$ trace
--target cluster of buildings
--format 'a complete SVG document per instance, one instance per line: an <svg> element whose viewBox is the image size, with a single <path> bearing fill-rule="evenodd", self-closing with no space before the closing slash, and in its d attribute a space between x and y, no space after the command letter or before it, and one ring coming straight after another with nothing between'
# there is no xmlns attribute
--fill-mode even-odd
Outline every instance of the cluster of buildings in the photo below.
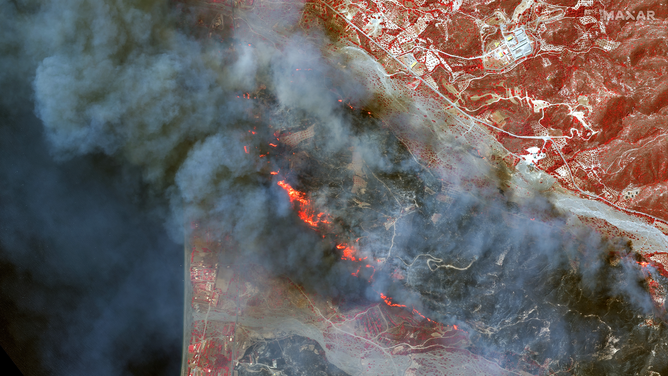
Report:
<svg viewBox="0 0 668 376"><path fill-rule="evenodd" d="M506 33L505 30L506 30L505 25L500 25L500 29L504 38L504 42L510 51L512 56L515 61L521 58L529 55L533 52L533 48L525 31L524 27L519 27L511 32Z"/></svg>
<svg viewBox="0 0 668 376"><path fill-rule="evenodd" d="M218 267L217 263L212 264L206 261L212 257L202 257L200 260L192 264L190 268L190 277L193 288L192 301L192 307L198 312L206 312L211 307L215 307L218 303L223 290L216 288L216 282ZM193 250L193 254L197 251ZM194 260L194 255L191 259Z"/></svg>
<svg viewBox="0 0 668 376"><path fill-rule="evenodd" d="M235 375L232 364L235 328L236 324L205 319L193 321L187 355L188 363L188 376L231 376ZM223 293L218 280L218 264L214 253L206 248L193 247L191 256L190 279L192 286L192 295L191 304L195 312L205 314L217 306Z"/></svg>

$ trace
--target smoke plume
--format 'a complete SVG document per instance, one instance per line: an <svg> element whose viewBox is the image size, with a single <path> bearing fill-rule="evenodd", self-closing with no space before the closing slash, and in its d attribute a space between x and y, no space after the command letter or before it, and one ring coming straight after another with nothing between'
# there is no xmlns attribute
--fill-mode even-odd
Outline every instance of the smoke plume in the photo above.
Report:
<svg viewBox="0 0 668 376"><path fill-rule="evenodd" d="M39 177L40 188L32 176L23 201L41 208L40 195L53 194L45 209L69 214L64 218L34 214L40 223L17 212L3 218L3 223L26 217L14 228L41 228L73 262L49 267L63 276L43 276L44 288L107 276L86 275L85 267L98 263L110 264L105 273L123 269L128 277L114 297L90 295L79 303L96 307L94 320L85 311L62 308L57 320L77 333L69 333L64 343L83 348L82 360L55 370L63 374L122 374L113 359L127 353L141 357L142 351L115 347L118 342L101 342L95 337L111 332L130 335L132 326L118 319L145 295L132 293L136 283L175 283L162 273L143 275L141 267L124 266L133 255L122 245L126 232L138 239L135 245L151 249L167 247L155 228L143 228L140 217L161 221L174 242L183 242L190 220L218 230L230 246L230 257L253 261L344 303L379 300L381 292L444 323L457 323L476 333L476 351L491 357L496 353L528 354L538 363L557 358L566 370L568 359L583 360L582 374L599 370L611 338L625 338L631 347L637 345L637 315L658 315L630 245L622 239L608 239L589 231L574 218L553 208L547 192L536 189L525 199L505 187L514 172L506 164L487 165L459 139L433 139L423 121L425 104L404 96L389 84L385 87L393 102L380 104L361 83L361 72L378 71L377 63L357 54L330 56L321 51L327 36L308 37L296 31L283 35L281 44L259 40L246 44L243 35L221 39L201 37L196 25L197 5L156 2L60 0L46 3L1 4L10 20L2 35L2 50L12 52L2 59L4 88L19 79L34 101L34 113L41 122L49 154L67 174L55 175L43 149L38 158L9 153L3 170L10 171L10 164ZM332 216L330 230L325 237L300 221L273 171L281 171L280 178L311 195L314 205ZM450 176L427 169L393 133L399 126L413 128L413 140L457 156L459 162ZM336 243L354 244L361 254L384 262L371 281L351 275L356 266L342 261ZM150 327L143 334L162 341L160 326L175 324L172 316L160 317L160 296L151 310L134 312ZM283 132L302 130L312 126L316 136L296 147L267 145ZM133 205L114 210L94 201L117 192L136 198ZM92 253L67 253L67 242L79 235L78 244L115 244ZM30 242L17 240L13 232L3 232L2 247L17 250ZM43 362L50 365L73 356L44 350ZM132 265L160 266L147 259L166 254L155 251L132 261ZM6 136L39 138L33 125L21 133L16 127ZM72 187L68 179L81 179L91 175L92 183ZM650 363L630 362L626 370L640 371ZM353 175L363 175L365 187L353 187ZM19 263L26 265L40 258L27 253ZM401 283L389 277L395 270L407 276ZM108 232L101 240L84 234ZM16 197L20 191L3 192L3 197ZM86 331L85 340L69 340ZM15 103L5 96L3 106ZM108 205L123 201L113 197Z"/></svg>

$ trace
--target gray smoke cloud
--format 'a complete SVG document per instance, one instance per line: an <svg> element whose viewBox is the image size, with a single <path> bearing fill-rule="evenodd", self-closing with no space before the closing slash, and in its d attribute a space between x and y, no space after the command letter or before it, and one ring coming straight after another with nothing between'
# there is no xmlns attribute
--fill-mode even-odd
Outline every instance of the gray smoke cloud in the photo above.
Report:
<svg viewBox="0 0 668 376"><path fill-rule="evenodd" d="M498 192L503 171L482 165L458 140L448 140L448 152L459 156L458 171L469 171L443 180L421 166L384 126L400 123L414 127L419 142L430 143L430 132L420 133L422 114L410 99L401 98L405 112L380 122L357 111L348 112L339 98L359 109L373 101L373 95L363 89L353 69L342 70L338 66L373 63L322 55L318 40L295 34L278 47L268 42L249 44L194 37L193 26L183 22L197 12L183 5L177 12L162 1L60 1L45 4L2 5L13 20L3 32L2 51L17 51L1 62L20 71L15 77L32 82L35 113L42 122L51 155L62 163L71 163L89 155L103 156L123 167L119 178L148 184L140 200L152 202L174 241L183 242L185 221L201 221L231 237L237 257L247 258L336 298L378 300L378 292L386 292L399 302L421 309L443 322L463 324L472 329L473 321L497 334L477 341L488 352L509 350L521 354L527 346L548 346L551 341L564 348L543 352L542 359L583 351L592 354L610 336L627 335L622 330L605 332L581 347L563 345L580 339L575 323L561 319L570 311L603 316L603 310L589 309L568 297L580 290L589 298L603 297L608 306L622 297L632 303L618 309L649 314L656 312L627 244L567 225L570 217L553 209L547 196L535 191L532 199L519 200L511 191ZM286 195L267 172L280 167L289 183L310 190L316 202L337 218L326 240L298 219ZM276 131L315 123L318 136L293 151L308 154L302 165L280 153L266 148ZM357 266L342 261L333 244L359 238L360 253L387 260L372 282L350 276ZM68 368L67 374L101 374L94 362L103 361L106 374L121 374L108 359L113 351L102 349L79 367ZM368 192L356 195L350 190L352 149L358 153L368 186ZM93 329L110 324L114 312L106 311L95 319L77 317ZM268 100L260 104L238 96L257 91L264 84ZM401 284L388 277L396 268L407 276ZM452 188L447 202L436 199L443 186ZM612 251L621 259L613 268L606 255ZM106 331L93 331L82 343L96 343L93 337ZM526 329L523 317L543 324ZM486 176L491 183L476 185L471 181ZM540 329L549 328L550 336L544 337ZM14 78L3 75L3 86ZM266 159L254 157L269 150ZM372 206L368 211L356 199ZM124 300L118 307L131 309ZM525 328L514 332L501 328Z"/></svg>
<svg viewBox="0 0 668 376"><path fill-rule="evenodd" d="M40 35L41 52L47 55L39 62L34 82L37 115L44 121L48 137L57 156L65 157L97 151L122 156L132 163L144 167L147 180L161 183L168 169L179 164L179 151L188 150L187 142L194 142L216 132L222 126L231 127L242 115L244 106L230 106L228 100L232 90L249 90L253 76L253 64L247 47L236 52L241 56L229 63L230 54L221 54L211 46L206 46L173 29L174 18L162 2L148 2L140 6L132 2L56 2L48 4L41 14L39 28L48 35Z"/></svg>
<svg viewBox="0 0 668 376"><path fill-rule="evenodd" d="M266 146L270 135L265 128L255 138L247 133L259 124L266 128L266 122L256 120L258 114L266 118L277 112L301 113L295 118L276 121L274 127L294 127L289 121L308 117L329 125L323 129L329 139L322 152L333 153L347 146L347 121L336 113L337 95L328 88L335 86L349 96L364 96L356 82L324 62L317 45L296 34L279 48L269 43L245 44L198 39L188 36L188 26L178 27L178 21L191 16L173 13L163 2L136 3L121 1L97 2L64 1L42 5L24 31L30 36L26 49L36 61L33 84L36 114L43 122L51 153L60 162L99 152L123 164L139 168L153 195L168 198L171 213L163 219L174 241L183 242L185 221L203 221L220 229L221 234L231 234L238 248L248 255L263 255L271 249L282 249L281 262L269 263L269 268L309 270L304 274L321 275L323 268L333 270L323 288L340 294L351 289L349 281L340 280L340 266L333 262L334 255L324 256L331 245L303 226L294 214L284 192L267 178L266 166L246 153ZM258 77L262 78L276 100L272 105L259 109L238 95L257 90ZM308 66L309 76L295 76L296 68Z"/></svg>

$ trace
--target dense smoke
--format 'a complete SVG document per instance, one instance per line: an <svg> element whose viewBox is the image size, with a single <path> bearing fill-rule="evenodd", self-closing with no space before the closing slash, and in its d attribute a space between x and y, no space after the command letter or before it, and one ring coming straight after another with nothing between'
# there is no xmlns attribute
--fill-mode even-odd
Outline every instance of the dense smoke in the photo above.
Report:
<svg viewBox="0 0 668 376"><path fill-rule="evenodd" d="M240 43L243 36L228 39L200 38L194 24L199 8L180 4L175 11L162 1L59 1L42 4L2 5L12 19L1 43L3 50L11 51L1 64L14 67L2 79L5 86L17 79L32 83L35 115L41 120L50 155L59 162L96 177L98 167L114 170L102 184L119 185L122 192L141 192L139 211L160 218L174 241L182 242L191 220L218 230L220 238L227 237L231 255L255 262L340 301L379 300L378 292L390 293L397 301L417 307L442 322L463 324L470 329L494 334L479 337L480 353L537 351L536 362L556 357L562 362L580 352L591 362L611 339L632 335L631 320L611 319L620 327L601 331L583 345L566 345L579 340L580 316L625 312L647 315L657 314L629 245L620 239L606 239L586 229L552 207L545 193L537 191L527 200L500 186L512 175L506 166L487 167L458 140L444 140L448 152L459 154L461 175L439 176L423 167L390 131L392 124L416 122L424 116L409 99L399 99L407 110L382 122L361 109L379 109L373 94L364 90L355 71L341 66L374 64L363 60L351 63L341 57L323 56L319 46L326 40L287 33L279 45L269 42ZM326 209L334 219L330 232L324 236L300 222L283 190L276 184L275 169L294 186L311 193L316 206ZM360 254L385 259L373 282L351 276L352 264L341 261L334 244L358 239ZM125 349L103 349L66 368L64 374L119 374L119 369L108 363L101 372L97 367ZM277 131L315 126L317 136L298 148L268 148ZM58 196L64 212L79 197L90 200L110 194L103 188L82 186ZM354 150L362 162L368 185L364 193L352 194L349 164ZM81 228L97 231L128 228L122 219L96 218L103 223L81 223ZM105 311L96 318L68 318L63 325L72 326L75 319L85 322L87 328L113 324ZM129 254L106 248L102 255L122 263ZM570 300L575 293L597 301L595 309ZM400 284L388 276L397 269L408 277ZM46 352L45 363L71 358ZM10 250L12 238L3 233L2 244ZM50 234L69 229L57 226L44 230ZM357 110L349 110L338 100L343 97ZM577 312L577 318L562 319L567 312ZM527 330L525 323L533 320L540 323ZM90 155L103 161L87 165ZM130 299L119 307L132 310ZM64 183L48 183L44 184L62 189ZM130 208L124 216L140 216ZM360 201L374 208L366 211ZM394 219L391 228L382 224ZM430 142L427 135L417 141ZM36 202L34 193L27 201Z"/></svg>
<svg viewBox="0 0 668 376"><path fill-rule="evenodd" d="M2 3L4 21L2 46L3 122L3 177L10 183L3 187L2 254L11 264L6 292L11 299L28 298L14 310L14 316L31 315L31 319L6 318L20 322L7 341L13 341L15 348L29 346L40 355L11 353L29 373L68 374L115 374L163 371L173 373L173 365L180 360L179 337L181 330L181 291L175 284L180 275L181 251L166 239L154 221L162 221L174 242L183 243L187 220L216 222L222 233L232 234L238 248L249 255L282 252L285 265L305 265L315 279L323 265L336 269L335 256L313 231L300 226L283 191L267 179L269 170L245 153L244 145L252 150L265 145L271 135L252 114L252 105L238 96L257 89L256 76L264 76L282 100L266 111L272 112L289 105L293 112L310 110L324 121L331 119L336 96L326 90L333 79L314 45L296 37L281 51L269 45L250 46L229 40L225 44L196 38L192 22L198 11L183 6L176 12L163 2L106 2L66 1L46 3ZM293 85L285 80L294 64L313 63L312 79ZM249 138L249 131L260 124L256 138ZM36 320L45 320L40 329L30 328ZM29 283L21 283L20 273L28 273ZM328 260L315 255L319 253L331 253ZM43 365L28 364L37 356Z"/></svg>
<svg viewBox="0 0 668 376"><path fill-rule="evenodd" d="M76 5L54 4L55 10L42 9L34 2L1 2L0 7L0 83L3 92L0 98L0 290L0 343L25 375L66 375L173 374L179 370L182 336L182 247L171 242L163 226L165 204L142 183L140 170L96 152L56 163L50 151L52 147L44 138L44 123L35 117L35 103L31 100L36 94L32 85L39 64L49 52L41 41L47 36L57 39L61 29L77 25L56 24L56 11L80 13ZM53 88L57 98L66 83L62 81Z"/></svg>

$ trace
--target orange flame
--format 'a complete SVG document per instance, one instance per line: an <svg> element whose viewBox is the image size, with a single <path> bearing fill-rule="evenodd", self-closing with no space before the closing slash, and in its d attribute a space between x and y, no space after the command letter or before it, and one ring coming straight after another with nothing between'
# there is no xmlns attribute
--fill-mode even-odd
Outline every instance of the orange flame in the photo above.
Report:
<svg viewBox="0 0 668 376"><path fill-rule="evenodd" d="M321 218L326 214L324 213L319 213L315 219L314 217L314 213L309 215L308 210L299 210L298 215L302 220L308 224L313 227L317 227L319 222L322 223L330 223L330 222Z"/></svg>
<svg viewBox="0 0 668 376"><path fill-rule="evenodd" d="M412 311L414 315L415 314L416 314L420 316L430 322L434 322L432 320L426 317L417 310L414 307Z"/></svg>
<svg viewBox="0 0 668 376"><path fill-rule="evenodd" d="M288 184L284 181L283 180L278 182L277 183L277 184L287 191L288 195L289 195L290 201L292 204L295 200L296 201L303 205L308 205L309 201L304 198L302 193L294 189Z"/></svg>
<svg viewBox="0 0 668 376"><path fill-rule="evenodd" d="M373 271L371 276L369 277L368 282L371 283L375 274L376 270L372 265L367 264L366 267L367 268L373 268Z"/></svg>
<svg viewBox="0 0 668 376"><path fill-rule="evenodd" d="M324 213L314 214L309 201L303 193L296 190L283 180L276 183L287 192L291 203L297 201L300 205L298 216L306 223L315 228L320 223L331 223L322 217L328 216ZM335 245L337 249L342 250L342 260L356 261L360 262L367 259L367 257L362 258L356 257L357 251L355 248L345 243ZM408 306L401 304L393 303L391 299L382 293L379 293L381 298L388 306L404 308ZM371 282L376 271L374 266L367 264L365 268L373 268L374 270L368 281ZM426 317L414 308L412 312L431 322L434 322ZM359 277L360 267L354 272L350 274L356 277ZM271 172L271 174L277 174L277 172Z"/></svg>
<svg viewBox="0 0 668 376"><path fill-rule="evenodd" d="M344 243L342 244L338 244L335 248L342 250L343 254L344 255L340 258L343 260L360 261L363 259L359 258L355 259L355 254L358 253L356 249Z"/></svg>
<svg viewBox="0 0 668 376"><path fill-rule="evenodd" d="M320 213L316 215L313 212L313 210L310 205L310 200L306 199L303 193L296 190L284 181L283 180L276 183L280 186L288 193L291 204L296 201L300 203L300 208L298 212L298 217L308 224L313 227L317 227L319 223L331 223L322 217L328 216L324 213Z"/></svg>
<svg viewBox="0 0 668 376"><path fill-rule="evenodd" d="M383 300L387 305L395 307L406 307L406 305L403 305L392 303L390 298L385 295L382 293L380 293L380 295Z"/></svg>

